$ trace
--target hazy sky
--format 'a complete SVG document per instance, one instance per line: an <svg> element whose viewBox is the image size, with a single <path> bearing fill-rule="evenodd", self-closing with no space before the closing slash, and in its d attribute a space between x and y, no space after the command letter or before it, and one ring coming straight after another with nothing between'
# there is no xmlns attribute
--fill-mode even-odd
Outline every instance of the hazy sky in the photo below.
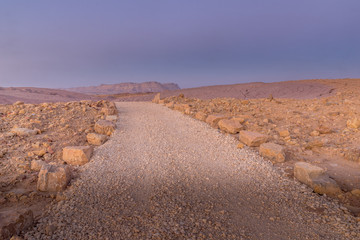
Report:
<svg viewBox="0 0 360 240"><path fill-rule="evenodd" d="M325 78L360 77L360 0L354 0L157 0L63 0L59 1L39 0L1 0L0 5L0 86L72 87L108 83L153 81L166 82L175 82L184 87L257 81L265 82L300 79Z"/></svg>

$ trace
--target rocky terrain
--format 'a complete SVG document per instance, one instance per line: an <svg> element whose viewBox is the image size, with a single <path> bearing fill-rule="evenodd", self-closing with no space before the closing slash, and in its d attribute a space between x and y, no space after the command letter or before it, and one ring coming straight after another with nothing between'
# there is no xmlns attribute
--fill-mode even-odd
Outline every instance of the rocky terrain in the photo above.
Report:
<svg viewBox="0 0 360 240"><path fill-rule="evenodd" d="M10 87L6 88L4 87L0 87L0 104L11 104L17 101L21 101L25 103L30 103L35 104L47 102L64 102L86 100L97 100L98 98L84 94L55 89L40 88L26 87Z"/></svg>
<svg viewBox="0 0 360 240"><path fill-rule="evenodd" d="M309 95L304 94L303 99L285 98L279 98L274 96L284 96L279 91L262 98L252 99L219 98L211 99L204 99L188 97L185 93L174 97L167 97L160 99L159 94L155 97L154 102L160 103L172 109L177 110L207 123L223 132L230 134L239 139L239 148L246 146L252 147L267 159L286 171L290 178L296 177L301 181L309 185L321 194L330 195L338 199L356 215L360 217L360 148L359 144L360 134L360 79L345 79L343 80L317 80L316 84L323 84L324 93L314 95L322 98L306 99ZM317 179L304 179L304 176L300 176L303 169L308 169ZM306 162L312 165L296 165L297 162ZM293 95L297 97L302 95Z"/></svg>
<svg viewBox="0 0 360 240"><path fill-rule="evenodd" d="M103 84L99 86L80 87L74 88L68 88L64 90L66 90L85 94L98 95L110 94L133 93L142 93L157 92L161 92L167 90L176 90L180 89L178 85L173 83L166 83L164 84L156 82L145 82L143 83L130 83L108 84Z"/></svg>
<svg viewBox="0 0 360 240"><path fill-rule="evenodd" d="M96 101L85 100L76 102L58 103L26 104L22 102L17 102L11 105L0 105L0 235L0 239L6 239L10 236L30 226L37 220L47 204L54 198L61 198L61 192L70 182L71 178L77 178L77 168L65 154L72 156L74 152L67 153L65 147L70 146L93 146L102 144L106 137L92 132L96 132L97 125L101 119L107 118L116 112L115 105L107 101Z"/></svg>
<svg viewBox="0 0 360 240"><path fill-rule="evenodd" d="M106 143L96 149L90 162L81 167L81 176L64 192L64 199L51 205L33 229L22 235L25 240L52 239L200 239L266 239L270 240L287 239L314 239L343 240L360 238L359 221L337 202L317 194L303 184L286 177L282 171L263 159L250 148L236 149L238 141L231 136L223 134L206 124L156 104L142 103L117 103L119 111L119 119L116 123L117 129Z"/></svg>

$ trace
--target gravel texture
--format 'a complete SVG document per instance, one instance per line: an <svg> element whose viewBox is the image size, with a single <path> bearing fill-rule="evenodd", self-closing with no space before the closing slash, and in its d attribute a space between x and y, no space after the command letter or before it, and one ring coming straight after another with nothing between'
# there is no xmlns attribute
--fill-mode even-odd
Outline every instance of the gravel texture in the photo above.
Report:
<svg viewBox="0 0 360 240"><path fill-rule="evenodd" d="M237 141L231 136L225 135L201 122L156 104L146 103L118 103L119 112L118 128L108 142L97 148L91 162L81 167L81 175L66 192L67 199L53 204L34 229L25 235L25 239L360 239L359 224L347 211L334 201L314 193L308 188L294 180L285 178L283 173L249 149L236 149Z"/></svg>

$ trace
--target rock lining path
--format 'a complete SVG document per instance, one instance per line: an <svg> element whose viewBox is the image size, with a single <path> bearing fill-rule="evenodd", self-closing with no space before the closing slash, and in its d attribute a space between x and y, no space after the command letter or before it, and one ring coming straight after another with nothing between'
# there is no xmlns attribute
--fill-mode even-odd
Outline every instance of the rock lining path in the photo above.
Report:
<svg viewBox="0 0 360 240"><path fill-rule="evenodd" d="M231 136L225 135L203 123L159 105L148 103L118 103L119 115L118 128L108 142L97 148L91 162L81 168L81 175L66 192L67 199L52 205L36 227L25 235L25 239L354 239L359 238L356 220L340 209L338 204L314 193L310 189L291 179L287 179L281 172L249 149L236 149L237 141Z"/></svg>

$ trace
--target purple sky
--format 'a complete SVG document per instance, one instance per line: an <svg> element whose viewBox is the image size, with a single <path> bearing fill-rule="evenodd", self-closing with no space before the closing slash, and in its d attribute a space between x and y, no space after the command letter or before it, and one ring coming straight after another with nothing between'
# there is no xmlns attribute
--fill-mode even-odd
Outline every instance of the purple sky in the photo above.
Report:
<svg viewBox="0 0 360 240"><path fill-rule="evenodd" d="M360 77L360 0L303 0L299 1L279 0L158 0L154 1L142 0L71 0L53 1L5 0L0 2L0 86L72 87L76 86L97 85L105 83L156 81L163 82L176 82L182 87L189 87L257 81L267 82L299 79Z"/></svg>

